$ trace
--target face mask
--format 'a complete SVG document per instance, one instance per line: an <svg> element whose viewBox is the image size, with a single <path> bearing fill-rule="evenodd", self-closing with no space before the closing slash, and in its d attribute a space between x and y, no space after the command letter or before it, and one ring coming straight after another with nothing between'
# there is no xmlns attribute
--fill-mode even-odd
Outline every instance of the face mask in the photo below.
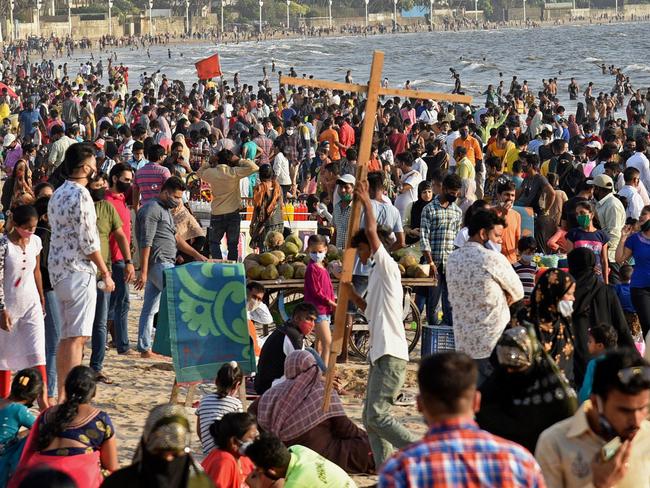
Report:
<svg viewBox="0 0 650 488"><path fill-rule="evenodd" d="M449 203L449 204L454 203L457 199L457 197L458 196L447 193L443 195L445 196L444 197L445 201Z"/></svg>
<svg viewBox="0 0 650 488"><path fill-rule="evenodd" d="M261 302L256 299L252 298L247 300L247 311L250 313L256 310L260 306Z"/></svg>
<svg viewBox="0 0 650 488"><path fill-rule="evenodd" d="M352 199L352 194L339 194L341 201L348 202L350 202Z"/></svg>
<svg viewBox="0 0 650 488"><path fill-rule="evenodd" d="M561 300L558 304L558 311L563 317L568 318L572 315L573 311L573 303L575 302L568 300Z"/></svg>
<svg viewBox="0 0 650 488"><path fill-rule="evenodd" d="M118 180L116 183L116 188L119 193L125 193L131 188L131 184L129 183L123 182Z"/></svg>
<svg viewBox="0 0 650 488"><path fill-rule="evenodd" d="M162 201L162 202L166 208L171 209L169 210L174 209L180 205L181 201L180 200L170 196L166 200Z"/></svg>
<svg viewBox="0 0 650 488"><path fill-rule="evenodd" d="M313 330L314 326L313 322L303 321L301 321L298 325L298 327L301 332L304 336L308 335Z"/></svg>
<svg viewBox="0 0 650 488"><path fill-rule="evenodd" d="M468 131L463 130L459 132L461 138L465 138L468 137L469 134Z"/></svg>
<svg viewBox="0 0 650 488"><path fill-rule="evenodd" d="M523 263L528 264L530 264L531 263L533 259L533 255L529 254L522 254L520 259Z"/></svg>
<svg viewBox="0 0 650 488"><path fill-rule="evenodd" d="M589 215L577 215L576 219L578 224L581 228L585 229L589 228L590 223L591 219Z"/></svg>
<svg viewBox="0 0 650 488"><path fill-rule="evenodd" d="M91 197L92 198L94 202L96 202L104 200L106 190L105 188L102 188L98 189L91 189L89 190Z"/></svg>
<svg viewBox="0 0 650 488"><path fill-rule="evenodd" d="M238 441L240 445L238 450L241 455L245 455L246 453L246 449L254 442L250 441Z"/></svg>
<svg viewBox="0 0 650 488"><path fill-rule="evenodd" d="M16 230L20 237L25 239L31 237L34 233L34 232L29 230L18 227L15 227Z"/></svg>
<svg viewBox="0 0 650 488"><path fill-rule="evenodd" d="M323 261L326 255L326 253L324 252L310 252L310 259L314 261L319 263Z"/></svg>
<svg viewBox="0 0 650 488"><path fill-rule="evenodd" d="M488 240L484 245L484 247L490 250L496 251L496 252L500 253L502 245L498 243L496 243L490 240Z"/></svg>
<svg viewBox="0 0 650 488"><path fill-rule="evenodd" d="M294 129L287 129L286 132L287 135L289 136L293 135L294 131Z"/></svg>

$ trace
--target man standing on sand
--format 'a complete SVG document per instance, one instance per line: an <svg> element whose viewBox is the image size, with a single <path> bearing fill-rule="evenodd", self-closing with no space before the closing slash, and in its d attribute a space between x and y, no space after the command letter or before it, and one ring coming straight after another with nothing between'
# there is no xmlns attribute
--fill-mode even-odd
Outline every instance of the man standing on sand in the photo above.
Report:
<svg viewBox="0 0 650 488"><path fill-rule="evenodd" d="M97 269L104 284L104 292L109 293L116 287L101 255L96 213L94 203L86 186L94 180L97 170L93 147L85 143L78 143L68 147L63 164L68 178L54 193L48 205L48 216L52 231L48 261L50 277L60 308L62 319L60 339L57 351L57 377L59 402L63 401L65 380L71 369L81 364L85 344L92 335L96 304L97 286Z"/></svg>
<svg viewBox="0 0 650 488"><path fill-rule="evenodd" d="M368 354L370 365L366 395L363 412L363 422L367 431L376 466L380 466L392 453L395 448L403 448L417 438L390 414L390 409L404 383L409 355L402 318L402 304L403 294L399 268L380 238L367 180L358 184L354 194L364 206L365 218L365 229L360 230L353 236L352 245L358 252L359 260L365 265L371 263L368 279L368 287L365 299L360 296L348 282L351 298L355 305L365 312L368 320L370 336L370 348Z"/></svg>
<svg viewBox="0 0 650 488"><path fill-rule="evenodd" d="M175 208L182 204L182 197L186 187L180 178L173 176L165 181L158 197L151 200L139 209L137 214L136 227L138 245L141 253L141 273L135 287L139 290L144 289L144 295L138 330L138 349L142 358L151 358L155 356L151 349L153 342L153 323L154 315L158 312L164 283L164 270L173 267L176 260L177 251L184 253L199 261L206 262L206 258L192 247L177 233L171 212Z"/></svg>

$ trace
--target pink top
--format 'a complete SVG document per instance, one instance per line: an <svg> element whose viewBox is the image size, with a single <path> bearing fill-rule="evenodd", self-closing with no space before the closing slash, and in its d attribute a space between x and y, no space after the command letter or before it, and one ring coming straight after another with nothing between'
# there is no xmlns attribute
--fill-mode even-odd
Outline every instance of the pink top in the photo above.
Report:
<svg viewBox="0 0 650 488"><path fill-rule="evenodd" d="M335 301L335 296L333 286L328 272L324 267L316 265L317 264L311 260L306 269L304 285L304 302L314 305L319 315L327 315L333 311L328 301Z"/></svg>

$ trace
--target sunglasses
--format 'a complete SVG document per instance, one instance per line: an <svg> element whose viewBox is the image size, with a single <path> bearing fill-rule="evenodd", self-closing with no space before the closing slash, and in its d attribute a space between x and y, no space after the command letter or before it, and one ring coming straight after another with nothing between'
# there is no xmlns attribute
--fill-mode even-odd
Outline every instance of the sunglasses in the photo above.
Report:
<svg viewBox="0 0 650 488"><path fill-rule="evenodd" d="M629 385L636 378L640 378L641 381L650 383L650 367L646 366L638 366L636 367L631 367L620 370L617 374L619 381L625 386Z"/></svg>

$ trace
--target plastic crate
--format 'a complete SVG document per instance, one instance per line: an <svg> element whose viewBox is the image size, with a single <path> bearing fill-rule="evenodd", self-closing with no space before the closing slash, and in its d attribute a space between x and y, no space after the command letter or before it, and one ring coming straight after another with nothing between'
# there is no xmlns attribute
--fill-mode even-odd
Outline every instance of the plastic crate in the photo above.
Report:
<svg viewBox="0 0 650 488"><path fill-rule="evenodd" d="M421 348L421 357L428 356L437 353L451 351L455 351L455 341L453 327L445 325L431 325L427 324L423 326Z"/></svg>

